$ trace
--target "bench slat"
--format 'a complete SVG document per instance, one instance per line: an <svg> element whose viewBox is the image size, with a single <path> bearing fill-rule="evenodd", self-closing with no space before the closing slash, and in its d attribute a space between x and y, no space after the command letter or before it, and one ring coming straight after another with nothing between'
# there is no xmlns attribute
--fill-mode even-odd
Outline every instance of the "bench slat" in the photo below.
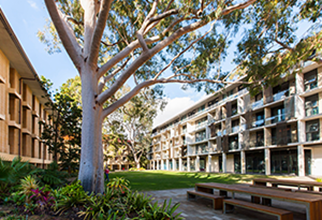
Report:
<svg viewBox="0 0 322 220"><path fill-rule="evenodd" d="M223 206L223 199L224 197L208 193L197 191L187 191L188 200L190 197L190 195L198 196L210 199L213 201L213 208L216 210L221 210Z"/></svg>
<svg viewBox="0 0 322 220"><path fill-rule="evenodd" d="M224 199L224 205L227 204L235 205L243 208L250 209L261 212L269 213L280 216L280 217L285 216L284 218L280 218L289 220L293 219L293 213L287 210L280 209L273 207L265 206L258 204L240 200L232 199Z"/></svg>

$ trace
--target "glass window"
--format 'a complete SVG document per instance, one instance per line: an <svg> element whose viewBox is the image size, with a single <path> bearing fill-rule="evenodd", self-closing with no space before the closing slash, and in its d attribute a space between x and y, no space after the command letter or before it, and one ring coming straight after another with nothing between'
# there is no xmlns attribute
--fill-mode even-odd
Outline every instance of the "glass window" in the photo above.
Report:
<svg viewBox="0 0 322 220"><path fill-rule="evenodd" d="M317 69L313 70L305 74L304 75L304 83L305 91L310 90L317 87L317 81L318 83L317 74Z"/></svg>
<svg viewBox="0 0 322 220"><path fill-rule="evenodd" d="M264 156L264 152L262 151L258 151L256 152L246 152L246 172L249 173L265 173L265 167Z"/></svg>
<svg viewBox="0 0 322 220"><path fill-rule="evenodd" d="M237 110L237 103L236 103L232 105L232 115L231 113L232 116L237 114L238 113Z"/></svg>
<svg viewBox="0 0 322 220"><path fill-rule="evenodd" d="M261 131L257 131L256 134L256 147L260 146L264 146L264 132L263 130Z"/></svg>
<svg viewBox="0 0 322 220"><path fill-rule="evenodd" d="M289 149L285 150L281 150L271 151L271 173L274 174L296 174L298 173L297 158L297 150L295 149Z"/></svg>
<svg viewBox="0 0 322 220"><path fill-rule="evenodd" d="M234 172L237 173L241 173L241 165L240 154L234 154Z"/></svg>
<svg viewBox="0 0 322 220"><path fill-rule="evenodd" d="M318 101L318 94L311 96L305 98L305 115L308 116L319 114Z"/></svg>
<svg viewBox="0 0 322 220"><path fill-rule="evenodd" d="M306 141L314 141L319 140L319 120L317 119L318 120L307 121L306 124Z"/></svg>
<svg viewBox="0 0 322 220"><path fill-rule="evenodd" d="M234 135L234 136L229 137L229 150L237 150L238 148L238 135Z"/></svg>
<svg viewBox="0 0 322 220"><path fill-rule="evenodd" d="M271 123L278 123L276 122L284 121L285 119L285 110L283 104L282 106L276 107L271 109L271 115L272 115L271 119Z"/></svg>

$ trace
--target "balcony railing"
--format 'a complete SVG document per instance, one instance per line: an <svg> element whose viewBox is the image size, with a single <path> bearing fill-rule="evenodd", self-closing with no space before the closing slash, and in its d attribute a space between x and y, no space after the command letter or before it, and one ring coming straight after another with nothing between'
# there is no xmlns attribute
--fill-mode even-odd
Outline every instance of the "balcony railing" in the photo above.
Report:
<svg viewBox="0 0 322 220"><path fill-rule="evenodd" d="M274 102L282 99L288 96L286 95L288 91L289 90L285 90L283 91L282 91L273 95L273 100Z"/></svg>
<svg viewBox="0 0 322 220"><path fill-rule="evenodd" d="M306 133L306 141L309 141L307 142L312 141L316 141L320 140L320 137L319 132L309 132L311 133Z"/></svg>
<svg viewBox="0 0 322 220"><path fill-rule="evenodd" d="M260 139L256 141L251 141L250 143L250 147L259 147L264 146L264 138L263 138L261 139Z"/></svg>
<svg viewBox="0 0 322 220"><path fill-rule="evenodd" d="M195 130L202 128L203 128L207 125L207 121L203 122L199 124L198 123L195 127Z"/></svg>
<svg viewBox="0 0 322 220"><path fill-rule="evenodd" d="M232 133L239 132L240 126L235 126L233 127L232 128Z"/></svg>
<svg viewBox="0 0 322 220"><path fill-rule="evenodd" d="M263 107L263 99L260 100L253 103L252 104L252 109L261 107L262 105Z"/></svg>
<svg viewBox="0 0 322 220"><path fill-rule="evenodd" d="M259 127L264 125L265 124L265 120L264 119L260 119L260 120L255 121L252 123L252 127Z"/></svg>
<svg viewBox="0 0 322 220"><path fill-rule="evenodd" d="M265 121L269 124L273 124L278 122L285 121L285 115L287 114L280 114L273 116L266 119Z"/></svg>

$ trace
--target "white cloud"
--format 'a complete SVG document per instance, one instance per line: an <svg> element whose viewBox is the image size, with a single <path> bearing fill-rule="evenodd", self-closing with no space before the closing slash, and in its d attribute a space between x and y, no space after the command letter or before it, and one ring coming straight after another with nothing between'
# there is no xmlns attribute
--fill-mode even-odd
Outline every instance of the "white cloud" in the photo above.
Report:
<svg viewBox="0 0 322 220"><path fill-rule="evenodd" d="M168 103L165 108L162 112L160 111L159 110L158 115L154 120L153 127L154 125L154 127L166 121L191 106L195 103L190 97L183 97L181 98L172 98L174 99L167 98L167 101Z"/></svg>
<svg viewBox="0 0 322 220"><path fill-rule="evenodd" d="M32 8L37 9L38 9L38 7L36 3L37 2L35 2L31 0L26 1L29 3Z"/></svg>

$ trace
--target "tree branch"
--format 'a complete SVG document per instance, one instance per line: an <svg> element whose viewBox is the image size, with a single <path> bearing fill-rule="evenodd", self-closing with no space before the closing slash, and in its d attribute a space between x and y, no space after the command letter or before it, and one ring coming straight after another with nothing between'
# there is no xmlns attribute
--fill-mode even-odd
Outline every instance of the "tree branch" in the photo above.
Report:
<svg viewBox="0 0 322 220"><path fill-rule="evenodd" d="M97 8L95 1L85 0L81 0L81 5L84 10L84 62L85 60L85 63L90 55L92 43L93 38L94 28L96 25L96 6Z"/></svg>
<svg viewBox="0 0 322 220"><path fill-rule="evenodd" d="M82 59L81 54L82 54L80 45L78 43L72 31L69 27L65 20L64 21L61 13L57 7L55 1L53 0L45 0L45 3L48 11L57 31L63 45L74 64L77 69L80 70L82 63Z"/></svg>
<svg viewBox="0 0 322 220"><path fill-rule="evenodd" d="M112 79L115 75L125 67L128 62L129 62L130 58L128 58L122 65L118 67L109 75L105 77L104 78L103 82L100 82L98 86L99 90L99 93L101 93L104 87L104 86L106 83L107 82Z"/></svg>
<svg viewBox="0 0 322 220"><path fill-rule="evenodd" d="M98 57L100 46L101 39L103 35L107 19L112 1L113 0L102 0L99 14L96 26L94 32L91 44L91 49L88 63L95 63L95 65L96 65Z"/></svg>
<svg viewBox="0 0 322 220"><path fill-rule="evenodd" d="M207 24L209 21L201 20L184 27L181 27L170 36L159 43L153 48L149 50L149 53L142 53L123 73L115 82L111 87L103 92L97 97L96 101L101 104L102 104L116 92L127 80L137 69L150 59L156 54L179 38L185 34L195 30ZM250 0L245 3L239 4L235 6L231 6L226 12L231 12L234 10L244 8L246 7L256 0Z"/></svg>

